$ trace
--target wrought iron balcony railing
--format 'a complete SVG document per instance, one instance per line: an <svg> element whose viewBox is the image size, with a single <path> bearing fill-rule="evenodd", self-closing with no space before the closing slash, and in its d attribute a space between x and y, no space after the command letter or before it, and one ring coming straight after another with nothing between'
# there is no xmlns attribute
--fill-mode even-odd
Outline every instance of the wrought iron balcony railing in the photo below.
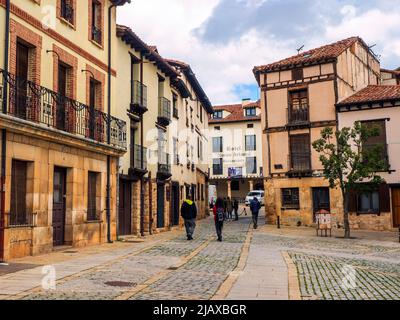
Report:
<svg viewBox="0 0 400 320"><path fill-rule="evenodd" d="M171 172L170 154L163 152L158 152L158 172L161 173L166 174L170 174Z"/></svg>
<svg viewBox="0 0 400 320"><path fill-rule="evenodd" d="M169 124L171 120L171 102L167 99L163 97L160 97L159 100L158 118L159 122L163 125L169 125Z"/></svg>
<svg viewBox="0 0 400 320"><path fill-rule="evenodd" d="M8 100L6 113L11 116L59 130L101 143L108 143L107 134L107 129L109 124L110 130L110 145L122 148L126 148L126 122L108 115L94 108L81 103L28 80L19 78L0 69L0 103L3 104L4 99ZM7 82L7 91L4 96L4 86Z"/></svg>
<svg viewBox="0 0 400 320"><path fill-rule="evenodd" d="M310 119L309 118L309 108L307 107L295 108L292 107L288 108L288 123L289 125L293 125L304 124L309 123Z"/></svg>
<svg viewBox="0 0 400 320"><path fill-rule="evenodd" d="M131 148L133 148L133 167L134 169L138 169L143 171L147 170L147 148L143 147L142 147L139 145L135 145ZM142 153L143 155L143 165L142 162Z"/></svg>
<svg viewBox="0 0 400 320"><path fill-rule="evenodd" d="M60 7L61 12L60 13L61 17L71 23L71 24L75 22L73 20L74 14L74 9L70 2L72 0L62 0L61 3L61 9Z"/></svg>
<svg viewBox="0 0 400 320"><path fill-rule="evenodd" d="M147 86L145 86L142 82L136 80L132 82L132 100L131 111L137 113L141 114L147 111Z"/></svg>

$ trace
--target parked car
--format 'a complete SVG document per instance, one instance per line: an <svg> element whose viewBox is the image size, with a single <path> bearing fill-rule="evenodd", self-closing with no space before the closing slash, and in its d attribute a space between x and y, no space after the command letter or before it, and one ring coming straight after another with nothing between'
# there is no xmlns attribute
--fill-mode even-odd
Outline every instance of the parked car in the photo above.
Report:
<svg viewBox="0 0 400 320"><path fill-rule="evenodd" d="M254 190L249 192L245 199L245 205L248 206L250 205L250 201L255 197L257 197L258 201L260 202L262 206L265 204L264 201L264 191L262 190Z"/></svg>

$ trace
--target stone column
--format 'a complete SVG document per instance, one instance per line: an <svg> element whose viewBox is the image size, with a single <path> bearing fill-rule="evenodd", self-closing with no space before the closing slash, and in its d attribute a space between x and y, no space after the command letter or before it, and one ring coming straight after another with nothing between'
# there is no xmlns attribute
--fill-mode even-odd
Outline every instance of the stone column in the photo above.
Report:
<svg viewBox="0 0 400 320"><path fill-rule="evenodd" d="M231 183L230 179L229 181L228 179L227 184L228 191L227 193L229 198L232 198Z"/></svg>
<svg viewBox="0 0 400 320"><path fill-rule="evenodd" d="M254 189L254 181L253 180L249 180L249 189L250 187L249 191L255 190Z"/></svg>

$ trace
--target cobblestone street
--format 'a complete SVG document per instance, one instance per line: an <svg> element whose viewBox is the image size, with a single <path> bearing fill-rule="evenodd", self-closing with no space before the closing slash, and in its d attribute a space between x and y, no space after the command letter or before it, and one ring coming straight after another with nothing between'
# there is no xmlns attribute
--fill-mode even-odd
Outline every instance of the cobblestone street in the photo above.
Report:
<svg viewBox="0 0 400 320"><path fill-rule="evenodd" d="M283 228L279 230L272 226L261 225L256 231L250 227L250 217L242 216L239 222L230 222L225 225L223 243L216 242L213 221L209 219L198 222L194 241L187 241L182 229L153 236L143 241L122 242L79 250L68 250L44 256L24 258L13 262L8 266L0 266L0 299L95 299L139 300L148 299L166 300L177 299L341 299L400 299L400 246L395 241L395 234L387 233L387 239L377 240L361 237L354 240L346 240L338 238L318 238L307 228ZM55 290L42 289L43 269L45 265L53 265L57 278ZM7 272L5 268L15 269Z"/></svg>

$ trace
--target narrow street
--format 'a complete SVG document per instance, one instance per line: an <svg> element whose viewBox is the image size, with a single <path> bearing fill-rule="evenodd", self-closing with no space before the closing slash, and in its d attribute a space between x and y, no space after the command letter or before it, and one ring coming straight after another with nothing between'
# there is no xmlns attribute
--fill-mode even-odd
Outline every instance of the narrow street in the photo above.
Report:
<svg viewBox="0 0 400 320"><path fill-rule="evenodd" d="M152 236L144 241L138 239L129 241L81 249L70 248L44 256L28 257L14 261L8 266L0 266L0 299L88 299L92 300L105 299L127 300L216 299L354 299L400 299L400 273L400 249L395 233L381 233L380 240L373 240L375 233L353 233L357 240L345 240L338 238L317 238L313 229L305 228L283 228L279 230L272 226L266 226L261 218L258 230L252 230L250 216L241 216L239 222L230 222L225 225L223 243L217 242L211 218L198 222L194 241L187 241L183 229ZM55 289L43 290L41 281L49 275L49 266L53 266L57 280ZM355 285L349 288L343 286L344 266L351 266L355 271Z"/></svg>

